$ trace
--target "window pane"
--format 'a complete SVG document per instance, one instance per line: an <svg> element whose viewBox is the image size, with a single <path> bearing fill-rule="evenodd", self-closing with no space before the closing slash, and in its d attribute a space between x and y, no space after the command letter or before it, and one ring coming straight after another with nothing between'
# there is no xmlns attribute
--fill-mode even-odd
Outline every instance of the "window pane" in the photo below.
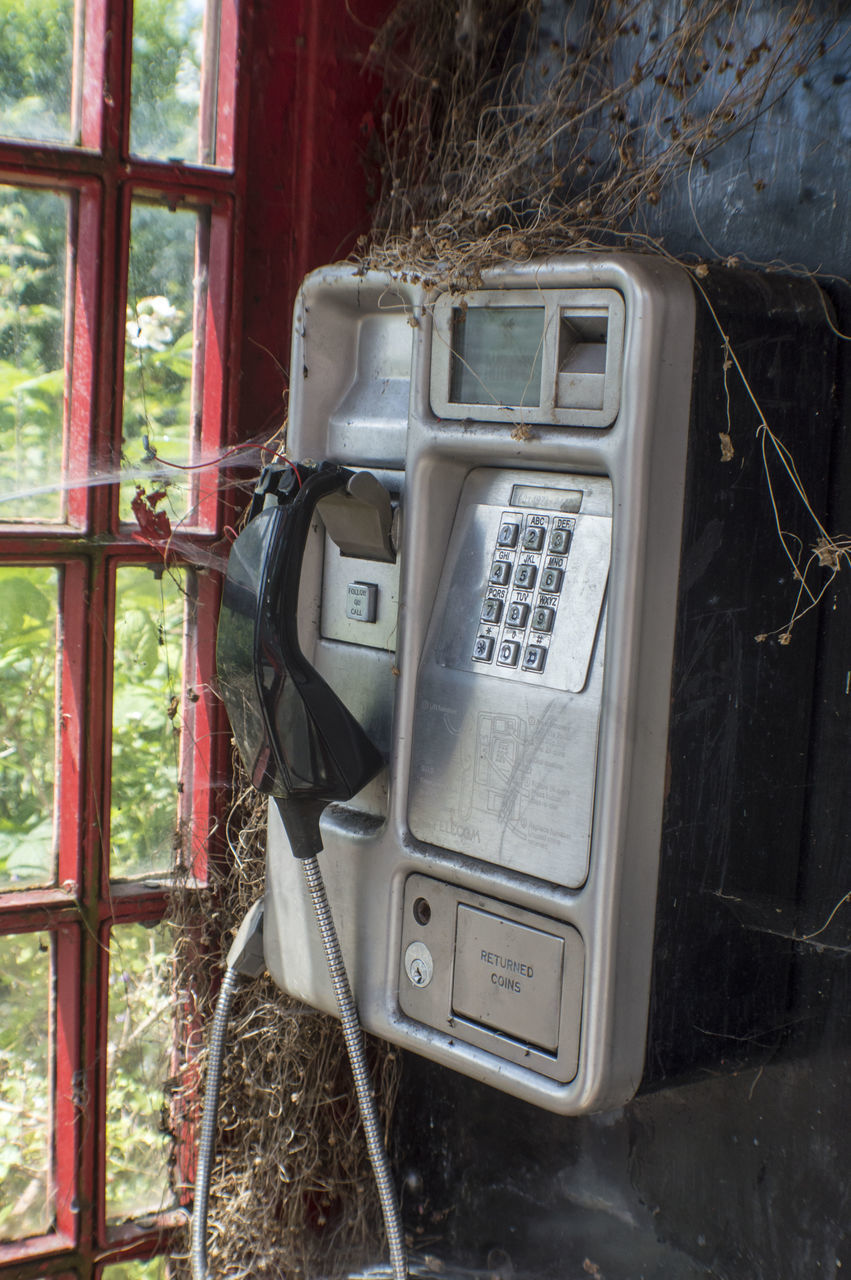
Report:
<svg viewBox="0 0 851 1280"><path fill-rule="evenodd" d="M117 570L113 717L111 829L111 876L117 878L171 871L179 838L178 815L179 721L183 658L184 574L173 570L158 576L147 566L126 566Z"/></svg>
<svg viewBox="0 0 851 1280"><path fill-rule="evenodd" d="M6 521L26 519L61 520L64 509L62 486L45 483L47 477L55 477L62 467L64 407L64 329L67 198L56 193L0 186L0 519Z"/></svg>
<svg viewBox="0 0 851 1280"><path fill-rule="evenodd" d="M107 1218L112 1223L173 1205L175 1199L169 1188L168 1171L170 1141L162 1126L165 1087L172 1070L172 997L169 980L170 937L165 926L150 927L134 924L114 927L111 934L109 972L106 1202Z"/></svg>
<svg viewBox="0 0 851 1280"><path fill-rule="evenodd" d="M50 1192L50 1068L48 1051L50 1008L50 939L45 933L0 937L0 1145L0 1239L19 1238L49 1231L52 1215Z"/></svg>
<svg viewBox="0 0 851 1280"><path fill-rule="evenodd" d="M5 0L0 9L0 134L14 138L64 143L77 142L77 113L72 102L73 65L75 41L74 0Z"/></svg>
<svg viewBox="0 0 851 1280"><path fill-rule="evenodd" d="M200 344L200 334L193 341L194 315L203 315L203 269L196 270L196 244L200 222L196 212L136 204L132 214L124 368L123 441L123 468L131 473L121 486L121 520L134 519L132 504L139 485L148 490L148 503L173 523L190 515L193 489L192 474L184 469L192 462L198 434L193 393L193 347Z"/></svg>
<svg viewBox="0 0 851 1280"><path fill-rule="evenodd" d="M190 163L215 163L211 142L215 112L215 78L219 5L213 0L207 7L210 13L205 24L205 0L134 0L130 145L133 154L164 160L180 160ZM211 34L205 57L205 26ZM210 78L210 87L202 86L202 65L203 75Z"/></svg>
<svg viewBox="0 0 851 1280"><path fill-rule="evenodd" d="M55 877L54 826L55 681L58 571L49 567L4 567L0 567L0 794L0 888L51 883Z"/></svg>
<svg viewBox="0 0 851 1280"><path fill-rule="evenodd" d="M113 1264L104 1268L101 1273L103 1280L167 1280L168 1272L167 1259L161 1255L146 1262L135 1260Z"/></svg>

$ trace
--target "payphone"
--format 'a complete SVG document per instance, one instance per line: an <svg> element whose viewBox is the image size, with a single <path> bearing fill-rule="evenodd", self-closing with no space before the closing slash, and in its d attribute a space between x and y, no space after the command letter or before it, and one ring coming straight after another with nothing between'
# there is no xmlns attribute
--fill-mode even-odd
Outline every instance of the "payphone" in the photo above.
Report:
<svg viewBox="0 0 851 1280"><path fill-rule="evenodd" d="M801 447L807 476L826 477L831 444L829 326L814 284L722 270L695 280L661 257L573 255L488 271L467 293L340 264L308 276L296 302L287 455L346 473L345 484L314 503L295 571L297 648L381 754L383 765L353 797L338 799L321 812L322 865L361 1019L369 1031L550 1110L572 1114L614 1107L670 1072L693 1069L783 1014L790 953L762 926L769 898L795 884L804 779L813 645L755 640L786 606L783 583L792 577L775 518L783 484L766 484L764 442L752 398L764 395L787 448ZM264 946L271 977L296 997L333 1013L335 1002L306 890L276 809L269 826ZM800 368L812 379L805 405L800 403ZM719 436L736 440L739 454L722 451ZM740 380L729 373L738 343Z"/></svg>

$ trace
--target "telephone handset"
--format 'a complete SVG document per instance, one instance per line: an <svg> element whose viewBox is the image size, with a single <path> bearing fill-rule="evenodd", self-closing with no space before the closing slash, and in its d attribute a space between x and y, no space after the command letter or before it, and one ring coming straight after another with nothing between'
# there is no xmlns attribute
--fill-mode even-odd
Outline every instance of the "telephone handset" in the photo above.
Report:
<svg viewBox="0 0 851 1280"><path fill-rule="evenodd" d="M266 469L254 497L248 523L231 550L222 600L217 642L217 676L240 753L254 787L275 797L297 857L307 857L320 851L319 816L329 802L350 799L375 776L384 763L381 754L335 692L304 657L298 638L297 611L302 560L310 524L318 505L331 498L355 505L363 500L350 494L354 472L328 464L318 466L287 466Z"/></svg>

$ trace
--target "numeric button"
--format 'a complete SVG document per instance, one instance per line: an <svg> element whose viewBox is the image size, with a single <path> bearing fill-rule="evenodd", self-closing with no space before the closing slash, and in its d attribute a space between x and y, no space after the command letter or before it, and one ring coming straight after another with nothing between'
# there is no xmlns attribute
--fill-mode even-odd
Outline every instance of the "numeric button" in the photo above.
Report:
<svg viewBox="0 0 851 1280"><path fill-rule="evenodd" d="M553 624L554 614L554 609L543 606L539 606L534 611L532 617L532 630L543 633L551 632Z"/></svg>
<svg viewBox="0 0 851 1280"><path fill-rule="evenodd" d="M563 571L559 569L551 568L543 570L540 586L541 591L552 594L560 592L562 583Z"/></svg>
<svg viewBox="0 0 851 1280"><path fill-rule="evenodd" d="M501 525L497 539L497 545L501 548L511 549L515 547L517 543L519 530L518 524L511 522L506 522Z"/></svg>
<svg viewBox="0 0 851 1280"><path fill-rule="evenodd" d="M529 606L520 602L512 602L507 612L506 619L506 625L515 628L521 628L525 627L529 610Z"/></svg>
<svg viewBox="0 0 851 1280"><path fill-rule="evenodd" d="M481 616L482 621L488 623L499 623L502 614L503 606L503 601L497 598L493 598L489 597L484 600Z"/></svg>
<svg viewBox="0 0 851 1280"><path fill-rule="evenodd" d="M526 529L523 535L522 542L522 547L527 550L538 551L542 548L545 532L543 527L530 525Z"/></svg>
<svg viewBox="0 0 851 1280"><path fill-rule="evenodd" d="M551 554L566 554L569 548L571 537L571 531L568 529L556 529L551 532L548 549Z"/></svg>
<svg viewBox="0 0 851 1280"><path fill-rule="evenodd" d="M534 586L537 574L537 569L536 565L530 564L519 565L516 571L514 581L516 587L531 590Z"/></svg>
<svg viewBox="0 0 851 1280"><path fill-rule="evenodd" d="M518 642L514 641L504 640L499 647L497 660L499 664L507 666L517 666L519 657L520 646Z"/></svg>
<svg viewBox="0 0 851 1280"><path fill-rule="evenodd" d="M511 572L511 565L510 561L495 561L492 566L491 572L489 580L491 584L503 586L507 584L510 578Z"/></svg>

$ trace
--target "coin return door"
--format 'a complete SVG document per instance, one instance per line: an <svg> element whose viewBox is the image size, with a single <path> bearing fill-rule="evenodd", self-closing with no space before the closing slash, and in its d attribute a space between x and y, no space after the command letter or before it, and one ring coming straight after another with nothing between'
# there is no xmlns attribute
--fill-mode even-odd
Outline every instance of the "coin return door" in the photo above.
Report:
<svg viewBox="0 0 851 1280"><path fill-rule="evenodd" d="M420 875L412 875L406 884L400 998L403 1010L416 1019L557 1081L569 1081L576 1072L579 1048L584 957L581 936L571 926Z"/></svg>

